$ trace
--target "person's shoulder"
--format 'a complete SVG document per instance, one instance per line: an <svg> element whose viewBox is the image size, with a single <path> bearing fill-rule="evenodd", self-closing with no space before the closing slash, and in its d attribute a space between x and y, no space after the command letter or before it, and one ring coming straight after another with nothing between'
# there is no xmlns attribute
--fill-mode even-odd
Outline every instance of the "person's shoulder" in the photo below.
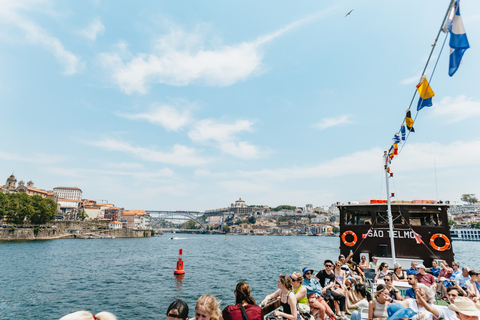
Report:
<svg viewBox="0 0 480 320"><path fill-rule="evenodd" d="M223 312L232 312L234 310L240 309L240 307L237 303L236 305L228 305L228 306L224 308Z"/></svg>

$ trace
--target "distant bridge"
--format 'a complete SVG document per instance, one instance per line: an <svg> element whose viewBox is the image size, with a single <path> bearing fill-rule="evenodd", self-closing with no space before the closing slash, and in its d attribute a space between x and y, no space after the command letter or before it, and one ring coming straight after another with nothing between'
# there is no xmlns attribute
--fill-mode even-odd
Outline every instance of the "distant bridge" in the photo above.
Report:
<svg viewBox="0 0 480 320"><path fill-rule="evenodd" d="M151 227L156 230L160 230L162 228L158 226L167 219L172 220L186 220L184 221L193 220L201 225L200 226L206 229L208 224L198 217L203 216L204 213L196 211L165 211L149 210L145 210L151 217Z"/></svg>

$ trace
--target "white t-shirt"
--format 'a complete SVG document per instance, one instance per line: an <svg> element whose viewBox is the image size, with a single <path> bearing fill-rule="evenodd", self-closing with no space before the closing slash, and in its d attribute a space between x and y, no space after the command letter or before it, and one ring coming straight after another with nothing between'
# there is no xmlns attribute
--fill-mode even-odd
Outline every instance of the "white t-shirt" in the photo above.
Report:
<svg viewBox="0 0 480 320"><path fill-rule="evenodd" d="M356 303L357 307L360 309L368 309L369 305L369 304L366 298L363 298L363 299Z"/></svg>
<svg viewBox="0 0 480 320"><path fill-rule="evenodd" d="M433 320L433 314L428 311L423 307L419 307L415 299L407 299L409 306L414 312L418 313L411 318L413 320Z"/></svg>
<svg viewBox="0 0 480 320"><path fill-rule="evenodd" d="M448 307L444 306L434 306L437 310L439 314L439 319L450 320L457 320L459 319L454 311L450 310Z"/></svg>

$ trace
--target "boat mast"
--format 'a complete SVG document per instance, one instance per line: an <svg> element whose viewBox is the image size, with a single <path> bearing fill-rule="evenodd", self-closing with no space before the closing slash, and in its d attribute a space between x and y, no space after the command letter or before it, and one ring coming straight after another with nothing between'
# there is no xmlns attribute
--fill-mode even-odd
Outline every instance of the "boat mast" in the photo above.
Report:
<svg viewBox="0 0 480 320"><path fill-rule="evenodd" d="M389 181L390 175L388 167L388 155L386 151L384 153L384 160L385 165L384 166L386 181L387 202L389 227L389 234L391 247L391 251L393 262L394 265L396 262L395 247L394 240L393 225L393 221L391 209L391 195L389 189Z"/></svg>

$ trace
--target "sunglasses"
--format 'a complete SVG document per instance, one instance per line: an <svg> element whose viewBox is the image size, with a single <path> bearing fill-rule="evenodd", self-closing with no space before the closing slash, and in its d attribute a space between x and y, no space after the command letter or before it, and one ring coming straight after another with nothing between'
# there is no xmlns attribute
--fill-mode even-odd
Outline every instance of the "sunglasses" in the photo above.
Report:
<svg viewBox="0 0 480 320"><path fill-rule="evenodd" d="M411 277L408 277L407 280L413 280L415 278Z"/></svg>
<svg viewBox="0 0 480 320"><path fill-rule="evenodd" d="M334 266L330 264L326 264L328 265L325 265L325 267L332 267Z"/></svg>
<svg viewBox="0 0 480 320"><path fill-rule="evenodd" d="M384 279L384 281L392 281L389 279Z"/></svg>
<svg viewBox="0 0 480 320"><path fill-rule="evenodd" d="M299 280L297 279L292 279L294 278L290 279L293 281L291 282L297 282Z"/></svg>
<svg viewBox="0 0 480 320"><path fill-rule="evenodd" d="M314 273L310 271L308 272L306 272L305 275L311 275Z"/></svg>

